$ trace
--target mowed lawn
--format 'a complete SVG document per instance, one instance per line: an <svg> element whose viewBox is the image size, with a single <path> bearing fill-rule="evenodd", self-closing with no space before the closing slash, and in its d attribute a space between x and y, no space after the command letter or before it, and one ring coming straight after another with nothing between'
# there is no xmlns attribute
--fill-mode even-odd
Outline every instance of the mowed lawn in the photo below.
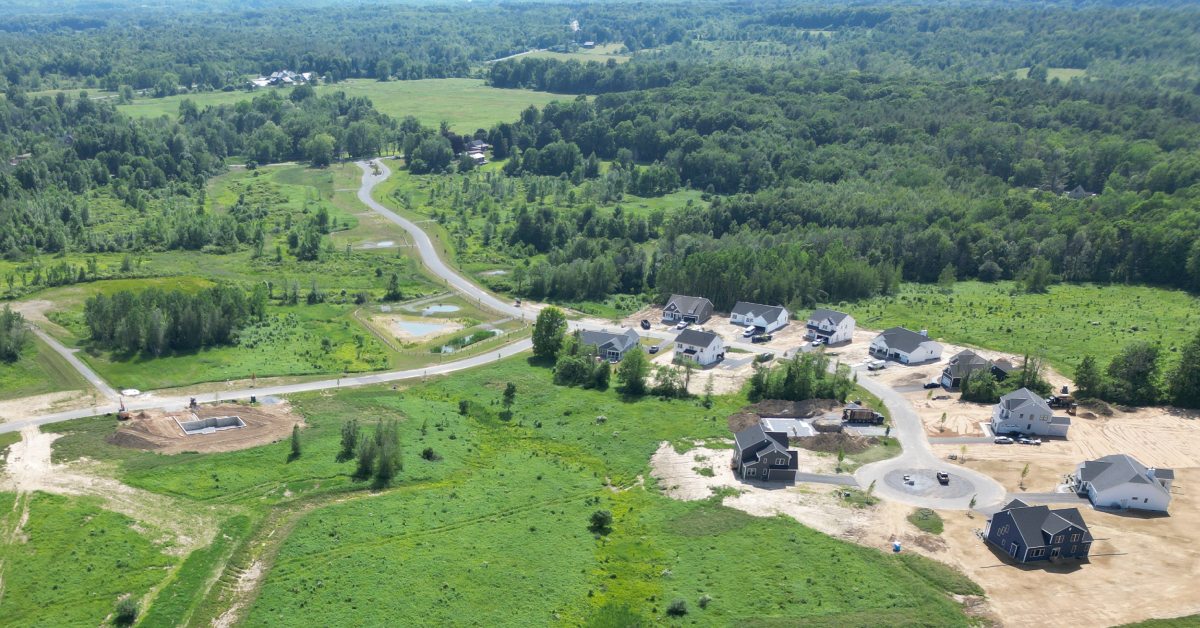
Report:
<svg viewBox="0 0 1200 628"><path fill-rule="evenodd" d="M318 93L342 91L351 96L363 96L369 98L378 110L398 119L411 115L427 126L437 127L442 121L448 122L453 130L466 134L481 128L486 129L499 122L516 120L522 110L530 106L540 107L554 100L571 100L574 96L526 90L492 88L479 79L452 78L381 82L369 79L353 79L318 87ZM190 99L200 107L234 104L268 90L244 91L185 94L163 98L140 98L118 108L127 114L140 117L176 116L181 100ZM285 96L291 88L279 88Z"/></svg>
<svg viewBox="0 0 1200 628"><path fill-rule="evenodd" d="M31 334L31 340L19 359L12 363L0 362L0 399L11 399L61 391L86 390L88 385L77 372L60 356L41 340Z"/></svg>
<svg viewBox="0 0 1200 628"><path fill-rule="evenodd" d="M223 518L218 543L233 550L232 564L206 593L204 582L225 560L222 547L194 553L144 611L155 625L205 625L225 610L240 571L262 555L265 576L244 620L247 625L425 625L437 623L509 626L547 625L770 624L834 626L915 625L960 626L970 623L949 593L978 593L977 587L957 573L915 556L898 557L824 536L786 517L756 518L707 500L684 504L661 495L647 463L660 443L728 436L724 418L746 402L741 396L719 397L711 410L694 400L625 399L616 392L554 386L551 370L520 357L397 390L382 386L295 396L292 404L305 418L302 456L290 461L287 441L237 452L164 456L119 448L107 442L116 422L99 418L53 425L66 435L54 443L56 461L83 457L102 461L129 485L172 496ZM369 482L353 480L355 461L336 462L342 426L356 418L368 434L377 420L398 419L404 469L390 488L372 492ZM511 421L499 419L499 401L508 382L517 388ZM604 536L588 529L596 510L610 510L614 523ZM772 573L771 596L747 595L747 586L765 573ZM45 612L81 613L73 597L45 602ZM75 590L90 581L71 570L59 585ZM117 570L110 589L138 592L144 584L125 583ZM673 621L666 610L675 600L687 604L687 617ZM293 524L259 526L293 512ZM86 540L63 541L64 551L80 551ZM24 572L5 570L9 582Z"/></svg>
<svg viewBox="0 0 1200 628"><path fill-rule="evenodd" d="M1064 284L1051 286L1047 294L1026 294L1011 282L994 283L958 282L950 294L944 294L935 286L904 284L899 294L840 306L855 316L859 326L878 329L899 325L915 330L928 329L931 336L951 342L1020 354L1038 355L1069 377L1083 355L1092 354L1103 366L1127 344L1140 339L1161 346L1163 371L1177 363L1179 348L1200 329L1200 300L1184 292L1139 286Z"/></svg>

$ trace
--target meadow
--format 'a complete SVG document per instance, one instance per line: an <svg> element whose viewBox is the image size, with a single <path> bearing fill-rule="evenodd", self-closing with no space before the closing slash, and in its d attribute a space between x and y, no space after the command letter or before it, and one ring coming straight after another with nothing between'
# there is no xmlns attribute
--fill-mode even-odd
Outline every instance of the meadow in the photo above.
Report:
<svg viewBox="0 0 1200 628"><path fill-rule="evenodd" d="M420 623L469 621L492 625L586 624L690 622L703 625L805 621L806 625L968 624L948 592L976 593L972 584L951 570L915 557L901 558L827 537L784 517L756 518L707 500L683 504L659 495L647 463L659 443L728 437L724 417L746 403L742 396L718 397L712 410L693 400L626 399L616 392L554 386L550 370L522 357L515 359L394 390L378 386L294 397L293 404L305 417L302 456L289 462L286 441L239 452L164 456L115 447L105 440L115 427L108 417L48 426L64 434L54 445L58 462L85 456L104 462L125 484L178 498L224 517L217 545L194 553L158 585L162 588L146 610L155 625L204 625L221 610L240 572L255 555L267 573L245 619L249 625ZM368 430L378 420L399 419L404 468L391 487L376 492L351 477L355 462L335 462L341 427L353 417ZM774 574L770 602L745 593L745 582L761 576L764 567ZM44 602L49 612L100 612L72 595ZM501 420L499 399L508 381L517 387L512 421ZM611 529L601 534L589 529L590 515L599 509L613 513ZM59 585L80 592L87 578L71 573ZM689 614L676 620L666 614L669 604L682 600ZM59 546L74 550L81 540L59 539ZM220 573L210 590L204 575Z"/></svg>
<svg viewBox="0 0 1200 628"><path fill-rule="evenodd" d="M542 58L563 61L573 60L585 63L591 61L604 63L611 59L618 63L626 63L632 56L619 52L625 48L622 43L596 45L593 49L580 48L571 52L559 52L547 50L540 50L521 56L532 58Z"/></svg>
<svg viewBox="0 0 1200 628"><path fill-rule="evenodd" d="M68 363L41 340L31 334L31 340L17 361L10 363L0 362L0 400L18 398L54 392L87 389L88 385L78 373Z"/></svg>
<svg viewBox="0 0 1200 628"><path fill-rule="evenodd" d="M1128 343L1143 340L1162 347L1162 371L1178 362L1178 350L1200 328L1200 300L1188 293L1143 286L1068 284L1051 285L1047 294L1027 294L1012 283L957 282L949 295L934 286L905 284L897 295L838 305L853 315L860 326L878 330L899 325L915 330L928 329L932 337L993 350L1040 356L1060 372L1070 376L1081 358L1089 353L1104 365Z"/></svg>
<svg viewBox="0 0 1200 628"><path fill-rule="evenodd" d="M498 123L517 119L521 111L530 106L540 107L554 100L572 100L573 96L526 90L494 88L486 85L482 79L451 78L402 81L379 81L367 79L352 79L328 85L318 85L318 94L341 91L350 96L368 97L379 111L397 119L411 115L427 126L436 127L445 120L456 133L469 134L480 128L486 129ZM157 98L138 98L117 108L125 114L138 117L176 116L181 101L188 98L200 107L226 105L249 99L269 89L278 89L285 97L291 88L265 88L257 91L205 92Z"/></svg>

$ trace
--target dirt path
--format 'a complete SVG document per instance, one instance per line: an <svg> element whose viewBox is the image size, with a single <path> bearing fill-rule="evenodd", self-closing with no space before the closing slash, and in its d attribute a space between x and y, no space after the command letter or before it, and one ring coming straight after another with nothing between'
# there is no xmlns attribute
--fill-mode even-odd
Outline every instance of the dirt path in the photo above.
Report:
<svg viewBox="0 0 1200 628"><path fill-rule="evenodd" d="M103 502L103 507L131 518L146 529L140 530L162 547L164 552L177 556L185 556L195 549L206 546L212 541L217 523L209 517L186 512L171 498L132 487L98 473L99 467L84 460L67 466L52 464L52 444L61 434L43 433L34 425L21 430L22 440L10 446L3 477L0 475L0 489L13 491L20 496L38 491L62 495L99 497ZM10 535L17 534L23 526L19 525Z"/></svg>

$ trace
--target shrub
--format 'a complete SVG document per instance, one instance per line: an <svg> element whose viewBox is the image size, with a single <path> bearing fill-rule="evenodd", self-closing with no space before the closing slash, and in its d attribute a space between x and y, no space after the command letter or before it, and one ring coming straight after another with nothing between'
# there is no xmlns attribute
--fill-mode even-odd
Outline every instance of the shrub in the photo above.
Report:
<svg viewBox="0 0 1200 628"><path fill-rule="evenodd" d="M667 613L669 616L676 617L681 617L686 615L688 611L686 601L681 599L677 599L668 606Z"/></svg>
<svg viewBox="0 0 1200 628"><path fill-rule="evenodd" d="M125 626L133 625L139 613L139 607L136 601L130 597L125 597L118 602L114 620L116 625Z"/></svg>
<svg viewBox="0 0 1200 628"><path fill-rule="evenodd" d="M613 520L613 516L611 512L607 510L596 510L590 517L590 521L589 530L598 534L605 534L611 531L611 527Z"/></svg>
<svg viewBox="0 0 1200 628"><path fill-rule="evenodd" d="M428 461L437 461L443 458L431 447L426 447L421 453L422 458Z"/></svg>

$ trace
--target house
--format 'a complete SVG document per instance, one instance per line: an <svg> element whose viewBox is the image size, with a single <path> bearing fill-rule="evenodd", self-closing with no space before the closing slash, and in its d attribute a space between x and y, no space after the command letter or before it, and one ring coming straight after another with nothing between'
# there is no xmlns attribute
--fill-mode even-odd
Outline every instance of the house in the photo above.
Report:
<svg viewBox="0 0 1200 628"><path fill-rule="evenodd" d="M639 345L639 334L632 329L628 329L621 333L613 333L601 331L595 331L581 330L580 335L580 341L582 345L596 348L598 357L613 362L617 362L621 360L626 352Z"/></svg>
<svg viewBox="0 0 1200 628"><path fill-rule="evenodd" d="M809 316L806 325L809 337L814 340L820 339L826 344L834 344L851 341L855 328L855 321L853 317L846 313L825 309L816 309Z"/></svg>
<svg viewBox="0 0 1200 628"><path fill-rule="evenodd" d="M753 326L764 333L770 333L788 324L790 313L782 306L770 306L738 301L731 312L731 322L736 325L745 326Z"/></svg>
<svg viewBox="0 0 1200 628"><path fill-rule="evenodd" d="M1166 512L1171 498L1170 490L1174 477L1173 469L1148 468L1130 455L1119 454L1106 456L1079 464L1072 479L1077 493L1082 496L1086 495L1095 507L1145 510Z"/></svg>
<svg viewBox="0 0 1200 628"><path fill-rule="evenodd" d="M711 317L713 310L713 303L706 298L677 295L672 295L663 310L662 321L667 322L685 322L697 324L704 323Z"/></svg>
<svg viewBox="0 0 1200 628"><path fill-rule="evenodd" d="M488 162L484 154L479 152L469 152L465 154L476 166L480 166L484 165Z"/></svg>
<svg viewBox="0 0 1200 628"><path fill-rule="evenodd" d="M693 361L701 366L707 366L723 359L725 352L723 339L715 333L693 329L685 329L675 339L675 358Z"/></svg>
<svg viewBox="0 0 1200 628"><path fill-rule="evenodd" d="M798 466L797 451L788 449L788 436L782 432L766 432L760 422L735 434L735 449L732 465L738 477L744 480L795 482Z"/></svg>
<svg viewBox="0 0 1200 628"><path fill-rule="evenodd" d="M482 153L486 150L491 148L491 146L482 140L475 139L467 143L465 147L465 152L470 153Z"/></svg>
<svg viewBox="0 0 1200 628"><path fill-rule="evenodd" d="M1046 401L1034 392L1025 387L1001 397L999 403L994 406L991 428L994 434L1001 435L1013 433L1030 434L1041 436L1049 436L1066 437L1070 422L1070 417L1062 416L1055 416Z"/></svg>
<svg viewBox="0 0 1200 628"><path fill-rule="evenodd" d="M929 339L926 331L915 332L902 327L893 327L879 334L872 342L869 349L869 354L882 359L892 359L904 364L912 364L938 360L941 356L942 350L942 345Z"/></svg>
<svg viewBox="0 0 1200 628"><path fill-rule="evenodd" d="M249 84L253 87L260 87L285 85L294 85L303 84L311 81L313 76L313 72L297 73L286 69L271 73L269 76L261 76L251 80Z"/></svg>
<svg viewBox="0 0 1200 628"><path fill-rule="evenodd" d="M1030 506L1019 500L1013 500L992 516L985 530L985 540L1021 563L1072 558L1081 560L1087 558L1093 537L1077 508L1068 508L1053 510L1044 505Z"/></svg>
<svg viewBox="0 0 1200 628"><path fill-rule="evenodd" d="M594 49L596 45L594 41L585 41L581 44L583 48L588 49Z"/></svg>
<svg viewBox="0 0 1200 628"><path fill-rule="evenodd" d="M1067 197L1073 200L1079 200L1089 198L1096 195L1085 190L1081 185L1076 185L1078 186L1066 194Z"/></svg>
<svg viewBox="0 0 1200 628"><path fill-rule="evenodd" d="M1005 380L1013 368L1012 364L1006 360L991 361L968 349L962 351L950 358L948 365L943 370L940 383L948 389L959 389L965 379L977 372L990 371L997 381Z"/></svg>

